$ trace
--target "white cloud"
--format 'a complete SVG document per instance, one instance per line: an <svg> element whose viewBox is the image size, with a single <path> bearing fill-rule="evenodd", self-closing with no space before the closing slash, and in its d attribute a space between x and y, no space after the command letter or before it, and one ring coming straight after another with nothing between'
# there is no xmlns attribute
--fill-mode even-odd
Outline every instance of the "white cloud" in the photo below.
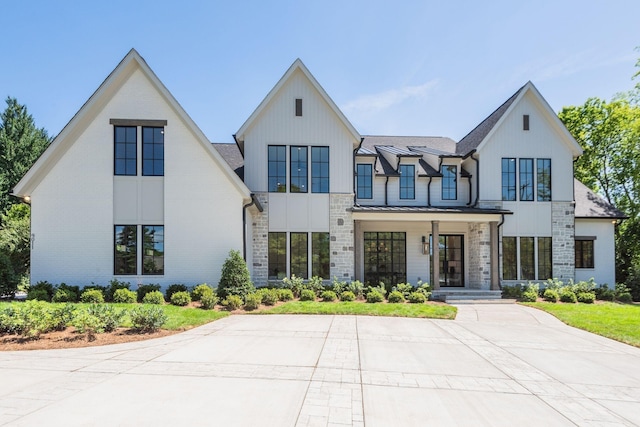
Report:
<svg viewBox="0 0 640 427"><path fill-rule="evenodd" d="M375 94L364 95L354 100L348 102L340 108L348 115L350 114L367 113L376 113L385 110L394 105L400 104L409 99L416 99L425 98L431 90L437 86L438 80L432 80L421 85L413 86L406 86L396 89L389 90Z"/></svg>

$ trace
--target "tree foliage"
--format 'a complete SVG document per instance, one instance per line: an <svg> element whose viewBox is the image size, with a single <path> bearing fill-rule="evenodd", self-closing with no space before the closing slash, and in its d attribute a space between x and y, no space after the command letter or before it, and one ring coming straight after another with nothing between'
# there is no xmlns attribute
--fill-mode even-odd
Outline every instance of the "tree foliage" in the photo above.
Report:
<svg viewBox="0 0 640 427"><path fill-rule="evenodd" d="M0 216L1 223L0 234L0 296L7 295L13 295L17 288L21 276L27 275L29 271L30 253L30 207L24 204L16 204L11 207L6 214Z"/></svg>
<svg viewBox="0 0 640 427"><path fill-rule="evenodd" d="M15 98L7 97L6 102L7 106L0 116L0 213L4 212L13 204L18 202L8 194L47 147L51 140L44 128L37 128L33 118L28 112L26 106L19 104Z"/></svg>
<svg viewBox="0 0 640 427"><path fill-rule="evenodd" d="M220 299L224 299L229 295L235 295L240 297L244 300L247 294L255 291L246 263L238 250L231 250L228 257L225 261L222 268L221 276L217 290L217 294Z"/></svg>

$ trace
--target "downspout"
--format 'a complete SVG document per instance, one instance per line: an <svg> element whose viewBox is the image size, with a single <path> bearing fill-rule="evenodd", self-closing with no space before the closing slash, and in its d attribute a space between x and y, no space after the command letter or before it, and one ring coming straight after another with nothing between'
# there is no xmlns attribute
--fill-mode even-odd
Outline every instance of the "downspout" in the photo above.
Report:
<svg viewBox="0 0 640 427"><path fill-rule="evenodd" d="M472 176L474 176L470 174L468 177L469 191L469 199L467 205L468 206L470 206L472 203Z"/></svg>
<svg viewBox="0 0 640 427"><path fill-rule="evenodd" d="M429 178L427 189L427 207L431 207L430 198L430 188L432 180L433 177L431 176L427 177Z"/></svg>
<svg viewBox="0 0 640 427"><path fill-rule="evenodd" d="M474 157L475 151L476 150L473 150L470 155L471 159L475 161L476 163L476 183L477 187L476 188L476 198L474 203L473 206L476 207L478 206L479 200L480 182L479 184L480 178L479 163L479 159L478 159Z"/></svg>
<svg viewBox="0 0 640 427"><path fill-rule="evenodd" d="M246 209L253 205L255 205L259 212L263 212L263 208L259 201L256 197L254 193L251 193L250 198L251 196L251 201L243 206L243 211L242 209L243 217L243 257L246 262L247 249L246 234Z"/></svg>
<svg viewBox="0 0 640 427"><path fill-rule="evenodd" d="M353 178L352 182L353 186L354 201L353 202L354 206L357 205L356 201L357 197L356 178L357 174L356 167L356 153L358 152L362 145L365 137L361 137L360 143L356 149L354 149L353 154Z"/></svg>
<svg viewBox="0 0 640 427"><path fill-rule="evenodd" d="M387 187L388 187L389 176L387 174L385 184L385 206L388 206L388 191Z"/></svg>

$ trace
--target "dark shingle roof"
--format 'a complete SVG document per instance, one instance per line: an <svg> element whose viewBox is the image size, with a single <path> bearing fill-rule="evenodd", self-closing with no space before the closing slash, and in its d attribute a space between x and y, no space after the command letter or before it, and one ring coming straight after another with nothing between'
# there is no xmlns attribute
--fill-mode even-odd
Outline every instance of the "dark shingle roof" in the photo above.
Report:
<svg viewBox="0 0 640 427"><path fill-rule="evenodd" d="M470 132L458 142L456 149L457 154L465 155L477 148L508 109L526 85L517 91L491 114Z"/></svg>
<svg viewBox="0 0 640 427"><path fill-rule="evenodd" d="M212 145L240 178L244 181L244 160L242 155L236 144L222 143L213 143Z"/></svg>
<svg viewBox="0 0 640 427"><path fill-rule="evenodd" d="M574 195L576 204L575 209L575 218L602 218L621 219L628 218L625 214L616 208L576 179L574 179Z"/></svg>

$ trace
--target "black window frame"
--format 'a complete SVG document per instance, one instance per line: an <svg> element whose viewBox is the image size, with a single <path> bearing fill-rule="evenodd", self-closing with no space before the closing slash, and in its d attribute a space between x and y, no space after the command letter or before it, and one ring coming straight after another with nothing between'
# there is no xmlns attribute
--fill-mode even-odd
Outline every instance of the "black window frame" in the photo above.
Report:
<svg viewBox="0 0 640 427"><path fill-rule="evenodd" d="M330 279L330 232L311 232L311 259L312 269L311 276L319 277L323 279Z"/></svg>
<svg viewBox="0 0 640 427"><path fill-rule="evenodd" d="M364 257L364 283L370 285L377 286L382 280L389 289L399 283L406 283L407 277L407 259L406 232L364 232L363 237L364 247L363 251ZM390 271L381 271L388 270L390 265Z"/></svg>
<svg viewBox="0 0 640 427"><path fill-rule="evenodd" d="M517 268L518 264L517 237L511 236L503 236L502 241L502 276L503 280L517 280L518 276Z"/></svg>
<svg viewBox="0 0 640 427"><path fill-rule="evenodd" d="M164 275L164 225L142 225L142 237L143 241L142 246L142 275ZM149 240L149 236L152 238ZM150 267L152 264L153 268Z"/></svg>
<svg viewBox="0 0 640 427"><path fill-rule="evenodd" d="M309 151L307 146L302 146L292 145L290 148L290 166L289 189L290 193L308 193L308 157Z"/></svg>
<svg viewBox="0 0 640 427"><path fill-rule="evenodd" d="M552 241L552 237L537 237L537 254L538 258L537 267L537 279L542 280L553 279L553 266L552 253L553 249Z"/></svg>
<svg viewBox="0 0 640 427"><path fill-rule="evenodd" d="M519 252L520 274L520 280L536 280L535 250L535 241L534 237L522 236L519 239Z"/></svg>
<svg viewBox="0 0 640 427"><path fill-rule="evenodd" d="M595 269L595 239L575 239L575 269Z"/></svg>
<svg viewBox="0 0 640 427"><path fill-rule="evenodd" d="M404 200L415 200L415 165L399 164L398 171L400 175L399 182L399 199Z"/></svg>
<svg viewBox="0 0 640 427"><path fill-rule="evenodd" d="M137 126L125 126L113 125L114 139L114 167L113 172L115 176L137 176L137 159L138 155L137 150ZM123 129L124 140L120 140L119 129ZM133 147L133 158L131 158L131 147ZM132 135L134 136L134 141L129 141ZM123 166L125 171L119 171ZM133 170L130 168L133 164Z"/></svg>
<svg viewBox="0 0 640 427"><path fill-rule="evenodd" d="M131 224L116 224L114 227L114 265L114 275L137 275L138 271L138 258L137 254L138 250L138 226ZM129 233L132 229L133 233L133 243L129 242L119 243L119 234L125 233L126 229ZM129 267L129 269L120 269L119 265L122 265L122 262L118 262L124 259L124 267ZM123 250L119 250L119 246L124 246ZM118 231L120 227L122 230Z"/></svg>
<svg viewBox="0 0 640 427"><path fill-rule="evenodd" d="M552 200L552 163L550 158L538 158L536 161L536 178L537 182L536 185L537 201L542 201L544 202Z"/></svg>
<svg viewBox="0 0 640 427"><path fill-rule="evenodd" d="M442 200L457 200L457 178L458 170L457 165L442 165L442 177L441 196ZM451 192L453 192L453 197L451 196Z"/></svg>
<svg viewBox="0 0 640 427"><path fill-rule="evenodd" d="M330 192L330 165L329 161L330 151L328 146L311 146L311 192L316 193L325 194Z"/></svg>
<svg viewBox="0 0 640 427"><path fill-rule="evenodd" d="M368 163L358 163L356 166L356 173L357 187L356 185L357 197L359 199L373 199L373 190L372 186L373 182L373 165Z"/></svg>
<svg viewBox="0 0 640 427"><path fill-rule="evenodd" d="M289 235L290 242L289 243L289 262L290 277L294 276L305 279L308 279L309 267L309 237L307 232L290 232Z"/></svg>
<svg viewBox="0 0 640 427"><path fill-rule="evenodd" d="M517 196L516 167L516 158L502 158L501 161L502 187L502 201L516 201Z"/></svg>
<svg viewBox="0 0 640 427"><path fill-rule="evenodd" d="M142 126L142 176L164 176L164 127Z"/></svg>
<svg viewBox="0 0 640 427"><path fill-rule="evenodd" d="M534 201L534 187L535 185L534 158L520 158L518 166L519 170L519 201Z"/></svg>
<svg viewBox="0 0 640 427"><path fill-rule="evenodd" d="M268 232L268 280L280 280L287 277L287 232Z"/></svg>
<svg viewBox="0 0 640 427"><path fill-rule="evenodd" d="M281 193L286 192L287 174L286 145L268 145L268 192L277 192Z"/></svg>

